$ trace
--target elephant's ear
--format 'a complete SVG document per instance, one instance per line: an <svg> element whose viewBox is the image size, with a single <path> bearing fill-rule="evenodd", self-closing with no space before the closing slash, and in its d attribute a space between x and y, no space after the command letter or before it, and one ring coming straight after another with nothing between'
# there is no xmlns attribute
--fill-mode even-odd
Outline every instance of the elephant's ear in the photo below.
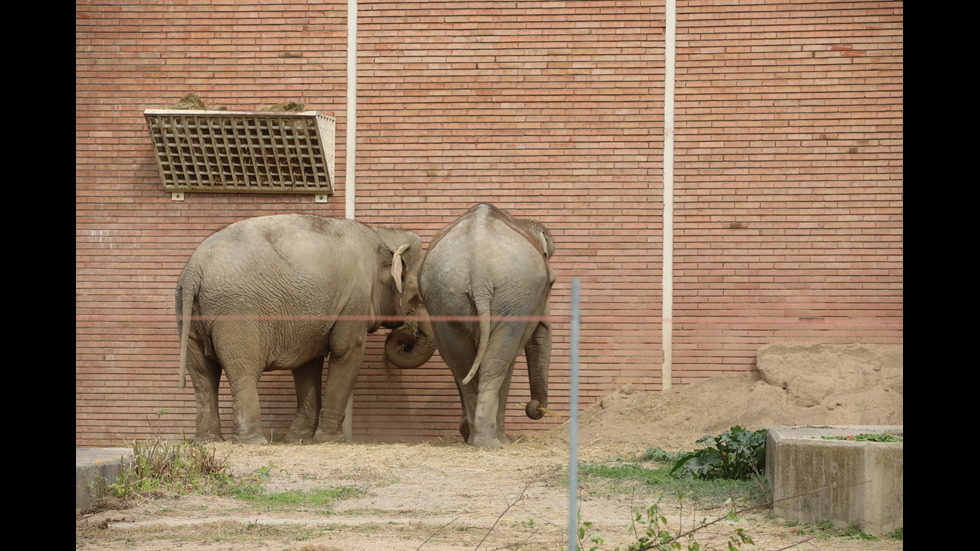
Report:
<svg viewBox="0 0 980 551"><path fill-rule="evenodd" d="M391 272L393 278L398 292L401 293L402 291L403 265L401 255L409 246L409 244L403 244L393 253Z"/></svg>
<svg viewBox="0 0 980 551"><path fill-rule="evenodd" d="M539 245L544 257L547 260L549 256L547 239L544 232L538 232Z"/></svg>

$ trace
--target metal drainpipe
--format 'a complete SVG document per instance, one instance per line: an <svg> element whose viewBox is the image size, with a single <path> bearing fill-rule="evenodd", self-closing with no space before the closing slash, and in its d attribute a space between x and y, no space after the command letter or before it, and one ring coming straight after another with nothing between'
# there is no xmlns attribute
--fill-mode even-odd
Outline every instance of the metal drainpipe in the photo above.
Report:
<svg viewBox="0 0 980 551"><path fill-rule="evenodd" d="M357 86L357 0L348 0L347 37L347 88L346 131L345 182L346 219L355 220L355 186L356 164L356 130Z"/></svg>
<svg viewBox="0 0 980 551"><path fill-rule="evenodd" d="M347 23L347 96L346 126L345 181L345 209L346 219L355 220L355 200L356 148L357 70L357 0L348 0ZM342 433L347 441L351 440L352 432L353 392L348 400L342 425Z"/></svg>
<svg viewBox="0 0 980 551"><path fill-rule="evenodd" d="M662 307L662 341L664 360L662 368L662 390L672 389L672 340L673 318L673 245L674 241L673 228L674 186L673 177L674 119L676 15L676 4L674 0L666 0L664 117L663 203L663 249L662 284L663 288Z"/></svg>

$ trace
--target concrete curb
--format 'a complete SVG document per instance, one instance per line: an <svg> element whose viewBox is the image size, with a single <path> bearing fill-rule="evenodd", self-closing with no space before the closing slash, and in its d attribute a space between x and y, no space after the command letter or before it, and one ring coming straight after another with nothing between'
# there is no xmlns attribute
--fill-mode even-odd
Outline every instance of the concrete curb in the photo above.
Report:
<svg viewBox="0 0 980 551"><path fill-rule="evenodd" d="M903 426L847 425L828 426L780 427L768 428L766 448L766 472L773 494L775 516L810 523L828 520L843 528L854 526L868 534L885 535L903 526L904 516L903 472L904 468L903 443L865 442L849 440L826 440L822 436L853 436L859 434L888 434L903 437Z"/></svg>
<svg viewBox="0 0 980 551"><path fill-rule="evenodd" d="M100 484L113 483L119 478L125 467L131 465L134 455L133 448L76 448L76 511L94 504L98 499L96 494Z"/></svg>

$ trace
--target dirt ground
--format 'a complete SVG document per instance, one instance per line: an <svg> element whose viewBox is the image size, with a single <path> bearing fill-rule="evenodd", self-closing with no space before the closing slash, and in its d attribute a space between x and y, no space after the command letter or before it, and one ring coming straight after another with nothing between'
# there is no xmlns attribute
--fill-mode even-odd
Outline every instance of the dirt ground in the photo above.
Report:
<svg viewBox="0 0 980 551"><path fill-rule="evenodd" d="M223 443L216 448L236 473L269 472L264 486L270 491L339 487L362 489L358 496L336 501L329 506L288 511L262 510L231 498L162 495L125 509L86 511L76 515L76 549L98 549L219 551L237 549L317 551L417 550L450 551L481 549L567 550L568 490L563 474L569 458L567 425L547 432L521 436L500 451L475 449L454 438L428 442L389 444L345 443L334 444L246 446ZM821 424L903 424L901 351L897 361L882 365L864 352L809 351L828 355L818 378L811 366L788 359L794 352L784 350L757 372L717 377L666 392L640 393L626 385L581 413L579 424L579 460L594 462L641 453L653 445L668 450L694 450L699 437L717 434L736 424L749 428ZM724 517L725 509L691 511L691 506L653 488L638 488L628 496L588 483L579 488L581 518L605 538L602 549L624 548L636 539L626 531L635 510L659 500L671 531L693 527L699 520ZM743 528L756 542L742 549L773 549L891 551L903 548L903 541L889 538L874 540L814 536L758 509L740 514L737 521L723 520L697 533L701 549L723 549L734 528Z"/></svg>

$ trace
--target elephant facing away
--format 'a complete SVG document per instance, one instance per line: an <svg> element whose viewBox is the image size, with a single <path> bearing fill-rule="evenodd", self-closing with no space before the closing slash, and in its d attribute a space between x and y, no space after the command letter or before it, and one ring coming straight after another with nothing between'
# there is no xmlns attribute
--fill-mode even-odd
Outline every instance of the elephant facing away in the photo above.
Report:
<svg viewBox="0 0 980 551"><path fill-rule="evenodd" d="M423 255L419 235L406 231L370 227L354 221L299 214L283 214L246 219L227 226L205 239L191 256L179 278L175 294L180 340L180 385L186 385L185 372L189 374L194 386L197 411L195 441L223 440L218 415L218 383L223 370L233 397L233 441L254 444L267 443L261 424L257 384L264 371L292 369L296 388L297 411L287 436L287 442L341 440L344 412L363 358L366 335L382 326L393 328L402 323L399 318L422 308L416 279ZM321 397L322 371L325 357L329 358L327 380ZM425 346L418 338L417 348Z"/></svg>
<svg viewBox="0 0 980 551"><path fill-rule="evenodd" d="M525 412L532 419L540 419L547 406L547 390L551 351L550 292L556 275L549 263L555 246L549 231L537 221L514 219L506 212L490 204L478 204L434 237L420 269L419 287L440 355L452 371L460 394L463 411L460 432L470 445L497 449L506 440L504 419L515 359L523 351L526 357L532 398Z"/></svg>

